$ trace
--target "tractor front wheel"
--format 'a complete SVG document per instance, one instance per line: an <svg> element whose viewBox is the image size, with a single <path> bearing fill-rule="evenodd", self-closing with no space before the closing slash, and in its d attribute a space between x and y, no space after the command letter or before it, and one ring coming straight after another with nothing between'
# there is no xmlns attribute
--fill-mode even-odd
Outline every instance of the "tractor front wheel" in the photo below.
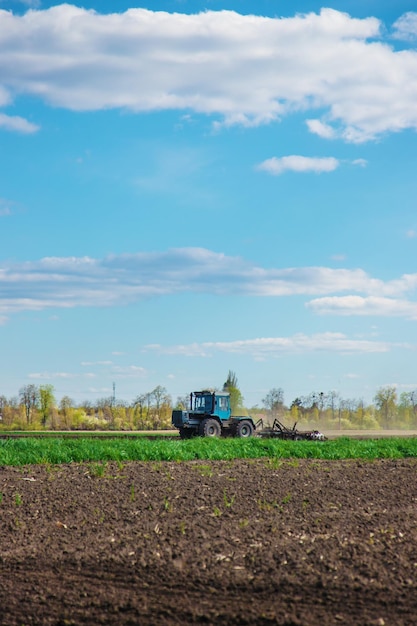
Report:
<svg viewBox="0 0 417 626"><path fill-rule="evenodd" d="M195 435L195 431L193 429L189 428L180 428L179 430L180 438L183 439L189 439Z"/></svg>
<svg viewBox="0 0 417 626"><path fill-rule="evenodd" d="M221 435L221 427L218 421L212 418L206 418L201 422L199 430L199 434L204 437L216 437Z"/></svg>
<svg viewBox="0 0 417 626"><path fill-rule="evenodd" d="M239 422L238 423L236 427L236 437L245 438L250 437L253 435L254 429L252 422L248 420L243 420Z"/></svg>

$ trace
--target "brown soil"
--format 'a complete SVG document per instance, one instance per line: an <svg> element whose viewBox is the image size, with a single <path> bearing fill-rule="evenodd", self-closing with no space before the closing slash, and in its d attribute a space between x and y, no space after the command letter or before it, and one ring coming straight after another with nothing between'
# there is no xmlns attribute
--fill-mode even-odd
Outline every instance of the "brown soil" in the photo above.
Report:
<svg viewBox="0 0 417 626"><path fill-rule="evenodd" d="M167 463L109 463L105 467L94 464L18 468L0 467L0 623L7 626L37 624L202 625L340 625L409 626L417 624L417 459L372 461L280 461L273 459L255 461Z"/></svg>

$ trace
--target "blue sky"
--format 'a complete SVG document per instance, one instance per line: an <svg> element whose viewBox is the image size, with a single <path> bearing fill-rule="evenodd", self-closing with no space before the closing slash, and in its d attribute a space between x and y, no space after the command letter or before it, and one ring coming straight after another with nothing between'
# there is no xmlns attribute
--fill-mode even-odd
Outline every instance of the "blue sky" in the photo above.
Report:
<svg viewBox="0 0 417 626"><path fill-rule="evenodd" d="M235 371L247 406L259 405L271 387L283 387L286 402L313 391L339 391L343 397L371 401L379 386L396 385L399 393L417 389L415 361L417 341L417 1L278 1L87 1L78 5L0 0L0 393L10 397L28 383L54 385L58 399L67 394L78 402L111 395L114 382L118 398L129 401L161 384L174 399L198 388L222 386L229 370Z"/></svg>

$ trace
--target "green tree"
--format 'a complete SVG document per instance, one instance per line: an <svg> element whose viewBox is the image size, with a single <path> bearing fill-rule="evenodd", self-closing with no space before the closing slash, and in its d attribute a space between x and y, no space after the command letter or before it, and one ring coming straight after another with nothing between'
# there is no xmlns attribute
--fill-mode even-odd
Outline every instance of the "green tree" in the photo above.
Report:
<svg viewBox="0 0 417 626"><path fill-rule="evenodd" d="M397 393L395 387L389 386L381 387L377 392L374 399L376 407L381 418L381 423L384 428L389 428L393 421L394 421L397 414Z"/></svg>
<svg viewBox="0 0 417 626"><path fill-rule="evenodd" d="M41 385L39 388L39 399L41 418L42 425L45 427L48 419L55 404L54 387L50 384L45 385Z"/></svg>
<svg viewBox="0 0 417 626"><path fill-rule="evenodd" d="M231 409L232 415L236 415L243 407L243 397L238 385L238 382L236 374L233 371L229 370L227 379L223 386L223 391L227 391L230 395L230 399Z"/></svg>

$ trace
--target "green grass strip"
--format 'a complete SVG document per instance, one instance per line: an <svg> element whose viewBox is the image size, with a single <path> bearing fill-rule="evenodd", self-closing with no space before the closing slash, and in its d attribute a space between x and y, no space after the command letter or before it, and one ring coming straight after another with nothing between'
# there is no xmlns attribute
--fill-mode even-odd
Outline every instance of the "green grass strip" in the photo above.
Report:
<svg viewBox="0 0 417 626"><path fill-rule="evenodd" d="M168 461L211 460L229 460L239 458L307 458L328 460L349 459L374 459L383 458L396 459L410 457L417 457L417 438L399 438L364 440L351 439L347 437L325 442L268 440L255 438L245 439L197 438L189 440L171 439L103 439L85 437L78 439L40 439L36 438L0 440L0 465L14 466L45 463L56 464L90 461Z"/></svg>

